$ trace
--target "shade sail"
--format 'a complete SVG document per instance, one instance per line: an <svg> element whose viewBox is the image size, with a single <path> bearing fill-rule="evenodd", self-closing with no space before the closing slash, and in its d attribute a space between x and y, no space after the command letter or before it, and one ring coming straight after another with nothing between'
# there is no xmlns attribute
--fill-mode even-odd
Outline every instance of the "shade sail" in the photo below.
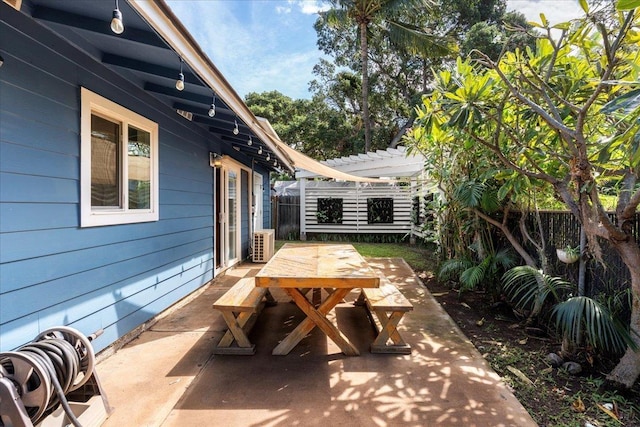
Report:
<svg viewBox="0 0 640 427"><path fill-rule="evenodd" d="M258 118L260 124L263 128L271 137L272 141L287 159L296 169L309 171L318 175L339 180L362 182L390 182L390 180L386 180L375 178L365 177L349 174L335 169L329 166L325 165L314 159L290 147L281 141L274 130L266 119Z"/></svg>

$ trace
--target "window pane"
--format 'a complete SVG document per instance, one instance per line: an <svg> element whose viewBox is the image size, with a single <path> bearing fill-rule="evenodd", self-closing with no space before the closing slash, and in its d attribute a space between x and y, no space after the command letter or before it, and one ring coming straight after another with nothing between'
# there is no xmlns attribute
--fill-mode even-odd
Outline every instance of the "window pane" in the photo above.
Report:
<svg viewBox="0 0 640 427"><path fill-rule="evenodd" d="M133 127L129 126L128 133L129 137L128 146L128 171L129 209L150 209L151 203L151 169L150 165L151 157L151 150L150 133Z"/></svg>
<svg viewBox="0 0 640 427"><path fill-rule="evenodd" d="M95 115L91 115L91 205L97 207L121 207L121 203L119 195L120 179L120 167L119 163L120 153L120 143L121 127L119 123L115 123Z"/></svg>

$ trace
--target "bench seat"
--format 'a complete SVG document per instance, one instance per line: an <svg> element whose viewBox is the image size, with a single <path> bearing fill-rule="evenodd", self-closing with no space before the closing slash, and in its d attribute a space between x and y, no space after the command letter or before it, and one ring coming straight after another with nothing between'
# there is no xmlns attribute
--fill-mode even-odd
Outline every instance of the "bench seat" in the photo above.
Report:
<svg viewBox="0 0 640 427"><path fill-rule="evenodd" d="M372 353L388 353L411 354L411 347L404 340L397 329L397 327L404 314L414 309L413 305L382 273L380 276L380 286L377 288L363 288L359 303L362 304L363 298L366 304L371 321L378 334L370 348Z"/></svg>
<svg viewBox="0 0 640 427"><path fill-rule="evenodd" d="M228 327L228 329L214 350L213 354L255 355L255 346L249 340L247 335L255 323L259 314L267 303L276 303L267 288L255 287L255 277L246 277L239 280L213 304L213 308L219 310Z"/></svg>

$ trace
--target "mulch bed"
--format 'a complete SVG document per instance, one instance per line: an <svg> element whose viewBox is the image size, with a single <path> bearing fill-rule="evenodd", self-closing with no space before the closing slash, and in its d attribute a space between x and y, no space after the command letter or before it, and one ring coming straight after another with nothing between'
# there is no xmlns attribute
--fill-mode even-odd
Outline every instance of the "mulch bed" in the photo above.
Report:
<svg viewBox="0 0 640 427"><path fill-rule="evenodd" d="M575 360L581 364L583 371L577 375L572 375L562 369L552 368L546 361L547 354L560 351L560 343L543 328L525 327L521 319L517 317L506 303L493 304L489 296L482 292L468 292L461 295L435 279L432 274L424 272L418 274L429 290L470 340L511 388L514 393L540 426L640 426L640 382L636 382L635 386L631 391L623 393L604 390L601 386L607 373L614 365L614 361L599 359L585 350L578 353ZM608 408L621 420L616 420L606 412Z"/></svg>

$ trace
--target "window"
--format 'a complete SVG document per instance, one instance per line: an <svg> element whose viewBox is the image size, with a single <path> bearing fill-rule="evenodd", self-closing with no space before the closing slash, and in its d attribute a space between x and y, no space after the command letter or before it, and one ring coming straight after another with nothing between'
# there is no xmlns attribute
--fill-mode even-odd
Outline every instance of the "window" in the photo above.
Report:
<svg viewBox="0 0 640 427"><path fill-rule="evenodd" d="M158 198L158 128L157 124L114 103L82 87L81 95L81 225L85 227L155 221L159 219Z"/></svg>
<svg viewBox="0 0 640 427"><path fill-rule="evenodd" d="M393 223L394 219L393 204L393 198L368 198L367 202L368 224L386 223Z"/></svg>
<svg viewBox="0 0 640 427"><path fill-rule="evenodd" d="M317 198L317 209L316 216L318 224L341 224L343 220L343 200L340 198Z"/></svg>

